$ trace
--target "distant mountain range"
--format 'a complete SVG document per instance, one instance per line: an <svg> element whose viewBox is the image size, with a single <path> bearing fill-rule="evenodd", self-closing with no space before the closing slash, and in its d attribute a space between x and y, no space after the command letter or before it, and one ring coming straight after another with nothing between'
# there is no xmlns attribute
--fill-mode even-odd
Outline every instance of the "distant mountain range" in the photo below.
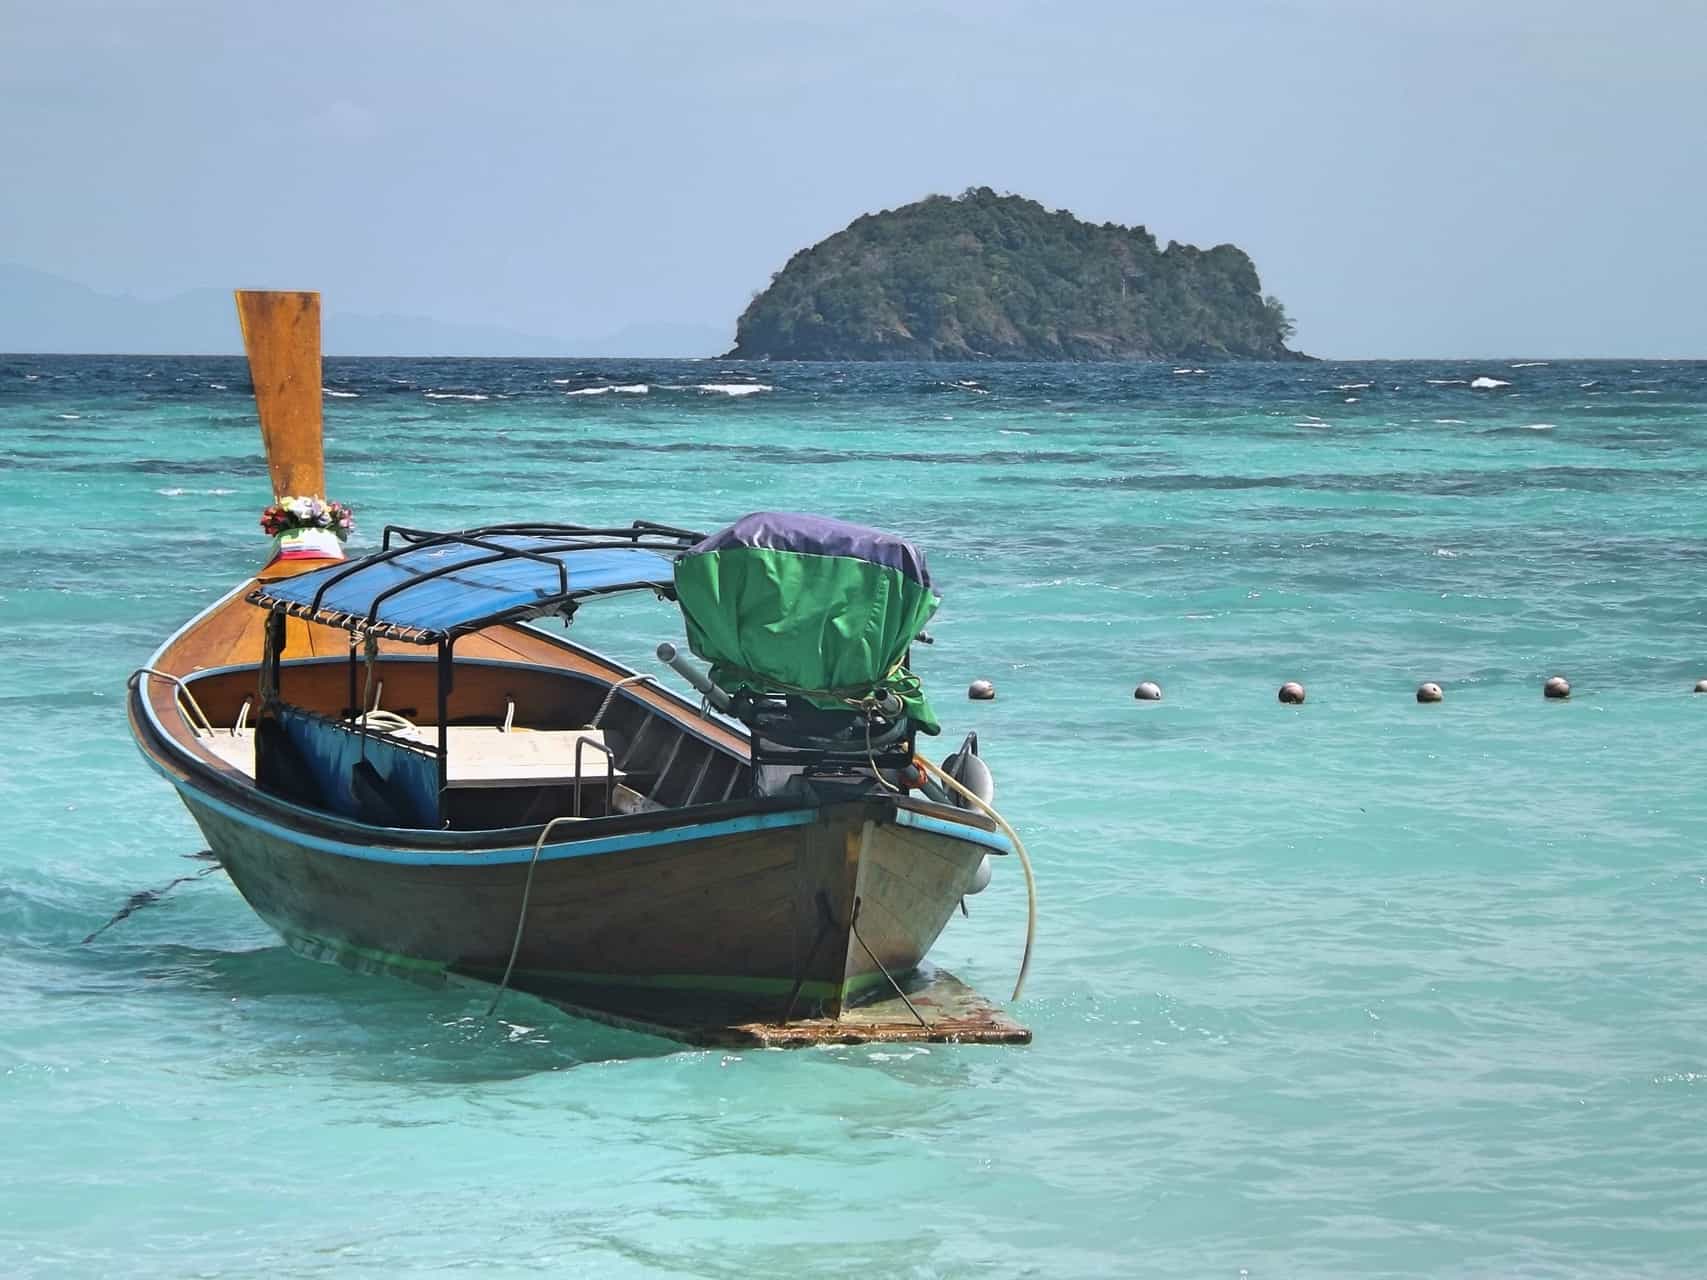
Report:
<svg viewBox="0 0 1707 1280"><path fill-rule="evenodd" d="M75 282L25 267L0 263L0 353L239 354L242 348L232 296L228 290L200 289L155 302L101 293ZM330 356L395 356L689 357L713 355L728 345L728 332L711 326L661 323L632 325L602 337L560 338L519 332L497 326L448 322L423 317L345 312L331 299L323 299L323 350Z"/></svg>

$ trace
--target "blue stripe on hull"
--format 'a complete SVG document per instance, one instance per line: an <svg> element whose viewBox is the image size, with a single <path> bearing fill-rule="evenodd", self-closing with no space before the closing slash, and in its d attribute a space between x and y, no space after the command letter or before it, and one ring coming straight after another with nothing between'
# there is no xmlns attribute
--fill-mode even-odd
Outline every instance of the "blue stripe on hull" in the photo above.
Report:
<svg viewBox="0 0 1707 1280"><path fill-rule="evenodd" d="M221 801L181 780L173 779L186 804L206 806L232 820L263 831L269 835L299 847L357 859L407 865L472 867L524 863L533 859L533 847L470 851L426 851L341 842L291 829L258 814ZM608 854L664 845L682 844L716 837L806 825L817 818L815 809L753 815L678 827L549 844L540 851L540 862Z"/></svg>
<svg viewBox="0 0 1707 1280"><path fill-rule="evenodd" d="M1006 835L998 830L993 832L905 809L897 809L894 820L897 825L958 839L988 848L997 853L1008 854L1012 852L1012 846Z"/></svg>
<svg viewBox="0 0 1707 1280"><path fill-rule="evenodd" d="M364 860L423 866L486 866L529 861L533 856L532 846L478 851L431 851L352 843L309 834L217 798L171 773L144 751L146 761L173 784L185 801L205 805L233 820L262 829L272 835L305 848ZM745 816L671 828L550 844L541 851L540 861L592 856L729 835L798 826L816 820L818 810L806 809ZM966 841L1004 854L1012 852L1006 836L900 808L893 819L899 825Z"/></svg>

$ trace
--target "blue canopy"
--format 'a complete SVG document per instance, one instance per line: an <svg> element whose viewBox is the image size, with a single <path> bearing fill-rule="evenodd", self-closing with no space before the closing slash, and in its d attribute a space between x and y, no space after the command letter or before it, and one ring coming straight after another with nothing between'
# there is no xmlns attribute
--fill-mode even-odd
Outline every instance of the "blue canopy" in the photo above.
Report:
<svg viewBox="0 0 1707 1280"><path fill-rule="evenodd" d="M476 531L468 534L429 535L417 542L258 587L248 598L257 605L347 629L428 643L487 625L570 611L580 597L647 587L673 594L673 549L610 544L599 540Z"/></svg>

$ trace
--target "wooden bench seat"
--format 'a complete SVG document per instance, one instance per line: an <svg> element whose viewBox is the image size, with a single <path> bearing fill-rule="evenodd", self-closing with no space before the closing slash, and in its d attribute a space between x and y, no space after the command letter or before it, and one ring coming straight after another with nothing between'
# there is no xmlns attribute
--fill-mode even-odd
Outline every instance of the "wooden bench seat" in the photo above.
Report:
<svg viewBox="0 0 1707 1280"><path fill-rule="evenodd" d="M448 728L447 785L451 788L495 788L572 783L576 778L576 744L585 739L589 744L580 750L580 779L601 782L609 777L619 780L627 775L621 770L612 771L610 758L597 747L605 745L605 733L597 729L537 730L517 727L506 731L496 726L454 725ZM252 777L255 770L253 728L234 732L221 729L198 741L229 765ZM437 726L423 725L388 735L436 748L439 740Z"/></svg>

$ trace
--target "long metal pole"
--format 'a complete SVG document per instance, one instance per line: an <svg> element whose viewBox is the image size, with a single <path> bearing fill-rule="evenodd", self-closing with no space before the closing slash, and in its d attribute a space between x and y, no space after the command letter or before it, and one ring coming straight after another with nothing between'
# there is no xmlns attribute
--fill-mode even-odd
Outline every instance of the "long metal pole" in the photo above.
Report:
<svg viewBox="0 0 1707 1280"><path fill-rule="evenodd" d="M448 784L448 701L453 679L452 648L454 641L448 638L440 641L438 648L437 713L438 721L438 817L441 827L447 819L445 798Z"/></svg>

